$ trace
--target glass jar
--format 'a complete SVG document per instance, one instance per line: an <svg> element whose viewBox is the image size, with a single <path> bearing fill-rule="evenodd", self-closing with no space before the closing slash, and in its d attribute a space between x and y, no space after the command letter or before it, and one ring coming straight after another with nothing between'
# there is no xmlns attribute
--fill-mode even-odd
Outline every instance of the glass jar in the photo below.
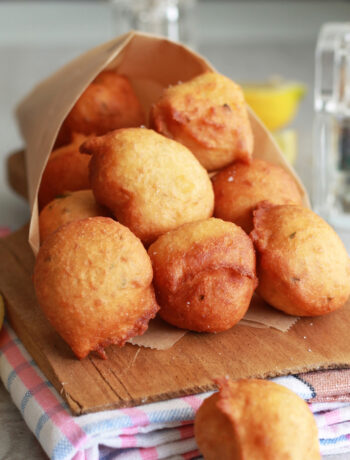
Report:
<svg viewBox="0 0 350 460"><path fill-rule="evenodd" d="M332 225L344 229L350 229L350 23L329 23L322 27L319 35L316 49L314 106L315 114L313 140L313 191L312 195L314 211L320 215Z"/></svg>
<svg viewBox="0 0 350 460"><path fill-rule="evenodd" d="M113 9L116 31L118 34L127 32L131 29L145 32L166 37L174 41L180 42L195 48L195 19L194 12L197 0L110 0Z"/></svg>

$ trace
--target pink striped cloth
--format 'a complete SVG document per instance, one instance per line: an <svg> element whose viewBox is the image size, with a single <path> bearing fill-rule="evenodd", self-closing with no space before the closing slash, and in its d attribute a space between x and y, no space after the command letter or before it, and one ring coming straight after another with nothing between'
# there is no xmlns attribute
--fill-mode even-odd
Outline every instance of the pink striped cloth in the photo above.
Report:
<svg viewBox="0 0 350 460"><path fill-rule="evenodd" d="M133 408L107 411L75 417L71 415L65 402L41 372L9 325L5 324L0 334L0 377L27 424L50 458L57 460L80 460L115 459L126 460L193 459L199 456L193 433L193 422L196 411L204 400L210 393L195 395ZM349 370L313 373L275 378L274 381L291 389L304 399L310 401L310 408L314 414L319 430L320 445L322 454L329 454L350 452L350 411L349 384L346 390L346 397L339 401L339 388L333 388L334 401L330 392L327 397L328 402L317 402L317 389L329 373L338 380L348 382ZM322 392L321 401L325 398Z"/></svg>
<svg viewBox="0 0 350 460"><path fill-rule="evenodd" d="M193 420L196 412L202 401L209 394L204 394L132 408L108 411L76 417L71 415L66 404L39 369L9 325L5 324L0 334L0 377L27 424L51 459L86 459L90 460L119 458L123 459L161 459L171 457L191 460L199 455L193 435Z"/></svg>

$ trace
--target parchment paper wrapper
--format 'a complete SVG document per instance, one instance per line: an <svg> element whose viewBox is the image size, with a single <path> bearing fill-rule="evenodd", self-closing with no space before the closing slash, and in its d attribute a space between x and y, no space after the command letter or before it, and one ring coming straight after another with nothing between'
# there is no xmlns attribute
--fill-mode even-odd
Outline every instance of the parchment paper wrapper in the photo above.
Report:
<svg viewBox="0 0 350 460"><path fill-rule="evenodd" d="M237 324L244 326L258 328L273 328L285 333L298 321L299 317L291 316L285 314L271 307L258 296L254 295L249 308L243 319ZM158 318L150 321L147 331L141 336L134 337L128 341L129 344L162 350L169 349L185 335L187 331L174 327Z"/></svg>
<svg viewBox="0 0 350 460"><path fill-rule="evenodd" d="M76 101L91 81L104 69L114 69L119 73L128 77L146 113L148 113L150 107L158 98L165 87L186 81L204 72L215 70L206 60L186 47L163 38L131 31L127 34L116 38L89 51L72 61L41 83L19 104L16 113L20 129L26 144L26 161L28 181L28 194L32 214L29 231L29 242L35 254L39 251L38 205L37 196L42 174L62 123ZM294 177L302 195L305 205L309 207L309 200L305 189L294 171L285 160L277 145L254 113L250 109L250 119L254 134L254 157L265 159L284 168ZM154 334L155 342L151 342L153 329L147 334L147 346L162 348L162 340ZM260 315L258 320L251 320L251 325L270 324ZM293 324L294 319L286 316ZM141 346L140 339L136 340Z"/></svg>
<svg viewBox="0 0 350 460"><path fill-rule="evenodd" d="M262 327L268 327L276 329L282 332L286 332L298 321L299 317L287 315L273 308L262 299L258 295L254 294L249 308L243 319L238 323L242 325L261 328Z"/></svg>
<svg viewBox="0 0 350 460"><path fill-rule="evenodd" d="M159 318L154 318L149 324L148 328L145 333L141 336L137 336L130 339L128 343L135 345L161 350L165 350L170 348L185 335L187 331L177 328L165 322Z"/></svg>

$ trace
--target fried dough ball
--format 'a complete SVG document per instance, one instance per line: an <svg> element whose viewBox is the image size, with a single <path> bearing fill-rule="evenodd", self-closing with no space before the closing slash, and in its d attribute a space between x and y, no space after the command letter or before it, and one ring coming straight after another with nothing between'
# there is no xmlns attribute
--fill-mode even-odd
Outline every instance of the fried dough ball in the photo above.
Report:
<svg viewBox="0 0 350 460"><path fill-rule="evenodd" d="M90 351L97 351L104 357L104 348L111 344L122 346L131 337L142 334L147 328L149 319L154 317L159 307L156 302L152 285L152 269L150 260L141 242L129 229L107 217L93 217L66 224L47 237L39 251L34 270L34 284L38 303L54 328L70 346L77 357L81 359L88 355Z"/></svg>
<svg viewBox="0 0 350 460"><path fill-rule="evenodd" d="M242 229L232 223L223 221L215 218L186 224L177 229L162 235L149 247L148 252L152 262L154 273L154 283L157 300L161 308L159 314L164 320L178 327L200 332L217 332L227 330L237 323L244 315L247 310L257 283L255 271L255 251L249 238Z"/></svg>
<svg viewBox="0 0 350 460"><path fill-rule="evenodd" d="M250 235L255 245L258 256L258 263L257 267L259 282L258 292L270 305L291 315L306 316L317 316L331 312L343 306L350 294L350 261L344 245L333 229L320 217L308 209L295 205L286 205L272 206L263 202L254 213L254 230Z"/></svg>
<svg viewBox="0 0 350 460"><path fill-rule="evenodd" d="M63 225L72 221L84 219L88 217L103 216L107 216L108 214L106 209L96 203L92 190L79 190L81 191L68 192L50 202L44 207L39 216L40 239L41 243L45 240L47 236Z"/></svg>
<svg viewBox="0 0 350 460"><path fill-rule="evenodd" d="M213 178L213 185L215 197L215 202L214 215L224 220L231 221L242 227L248 234L253 228L253 211L260 201L267 200L273 204L298 204L302 205L302 199L298 188L293 178L284 170L280 167L260 159L253 159L249 165L242 162L236 162L222 170Z"/></svg>
<svg viewBox="0 0 350 460"><path fill-rule="evenodd" d="M134 91L127 77L118 74L113 71L102 71L86 89L77 101L63 123L57 139L57 145L63 145L69 143L71 139L72 133L77 132L87 135L101 135L118 128L140 126L145 122L143 111Z"/></svg>
<svg viewBox="0 0 350 460"><path fill-rule="evenodd" d="M218 382L220 391L205 400L197 412L195 420L195 437L200 450L206 460L216 460L220 459L231 460L321 460L317 426L313 416L305 401L290 390L273 382L255 379L231 381L221 378Z"/></svg>
<svg viewBox="0 0 350 460"><path fill-rule="evenodd" d="M161 98L151 109L151 125L160 133L181 143L190 149L204 167L209 171L217 170L239 159L249 163L253 149L253 137L243 93L240 87L228 78L217 73L209 72L198 76L189 81L165 89Z"/></svg>
<svg viewBox="0 0 350 460"><path fill-rule="evenodd" d="M55 198L63 194L68 191L84 190L90 188L89 181L89 172L88 167L90 158L84 155L79 152L79 147L86 137L75 133L72 143L68 145L55 150L51 154L49 158L42 177L38 197L40 210Z"/></svg>
<svg viewBox="0 0 350 460"><path fill-rule="evenodd" d="M90 177L91 185L97 201L110 209L118 221L130 228L145 244L149 244L160 235L185 223L206 218L212 215L214 203L214 196L211 182L205 170L187 148L150 130L142 128L131 128L113 131L102 137L91 138L82 145L81 151L93 154L90 165Z"/></svg>

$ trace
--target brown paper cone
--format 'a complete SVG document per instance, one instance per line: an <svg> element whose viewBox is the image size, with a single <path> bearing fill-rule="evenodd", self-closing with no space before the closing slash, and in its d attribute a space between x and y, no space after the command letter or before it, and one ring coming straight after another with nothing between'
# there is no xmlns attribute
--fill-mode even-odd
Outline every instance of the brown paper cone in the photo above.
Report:
<svg viewBox="0 0 350 460"><path fill-rule="evenodd" d="M186 81L206 71L216 70L205 59L184 46L155 36L132 31L85 53L65 66L41 83L19 104L16 113L20 129L26 144L26 157L28 181L28 193L32 213L29 234L29 242L35 254L39 249L38 211L37 196L41 177L61 125L76 101L91 81L104 69L115 69L129 78L147 114L152 103L157 100L163 88L181 81ZM303 196L305 205L309 205L308 196L302 184L292 168L288 164L271 136L251 110L250 115L255 140L254 157L262 158L279 165L293 175Z"/></svg>
<svg viewBox="0 0 350 460"><path fill-rule="evenodd" d="M37 196L42 174L62 123L65 118L83 91L103 69L113 69L128 77L146 113L148 113L151 105L157 100L163 89L180 81L186 81L204 72L216 70L205 59L184 46L156 36L131 31L128 33L89 51L69 63L37 86L19 105L16 113L21 132L26 144L26 158L28 182L28 195L32 213L29 231L29 242L35 254L39 251L38 203ZM302 194L305 206L309 206L309 200L306 191L293 169L289 166L274 140L252 111L249 110L254 136L254 157L265 159L282 167L294 177ZM136 344L158 348L166 347L158 337L166 337L166 333L158 328L154 336L150 333L134 342ZM264 318L250 322L253 327L255 322L270 326L269 321L264 322ZM177 341L179 330L174 329L173 340Z"/></svg>

